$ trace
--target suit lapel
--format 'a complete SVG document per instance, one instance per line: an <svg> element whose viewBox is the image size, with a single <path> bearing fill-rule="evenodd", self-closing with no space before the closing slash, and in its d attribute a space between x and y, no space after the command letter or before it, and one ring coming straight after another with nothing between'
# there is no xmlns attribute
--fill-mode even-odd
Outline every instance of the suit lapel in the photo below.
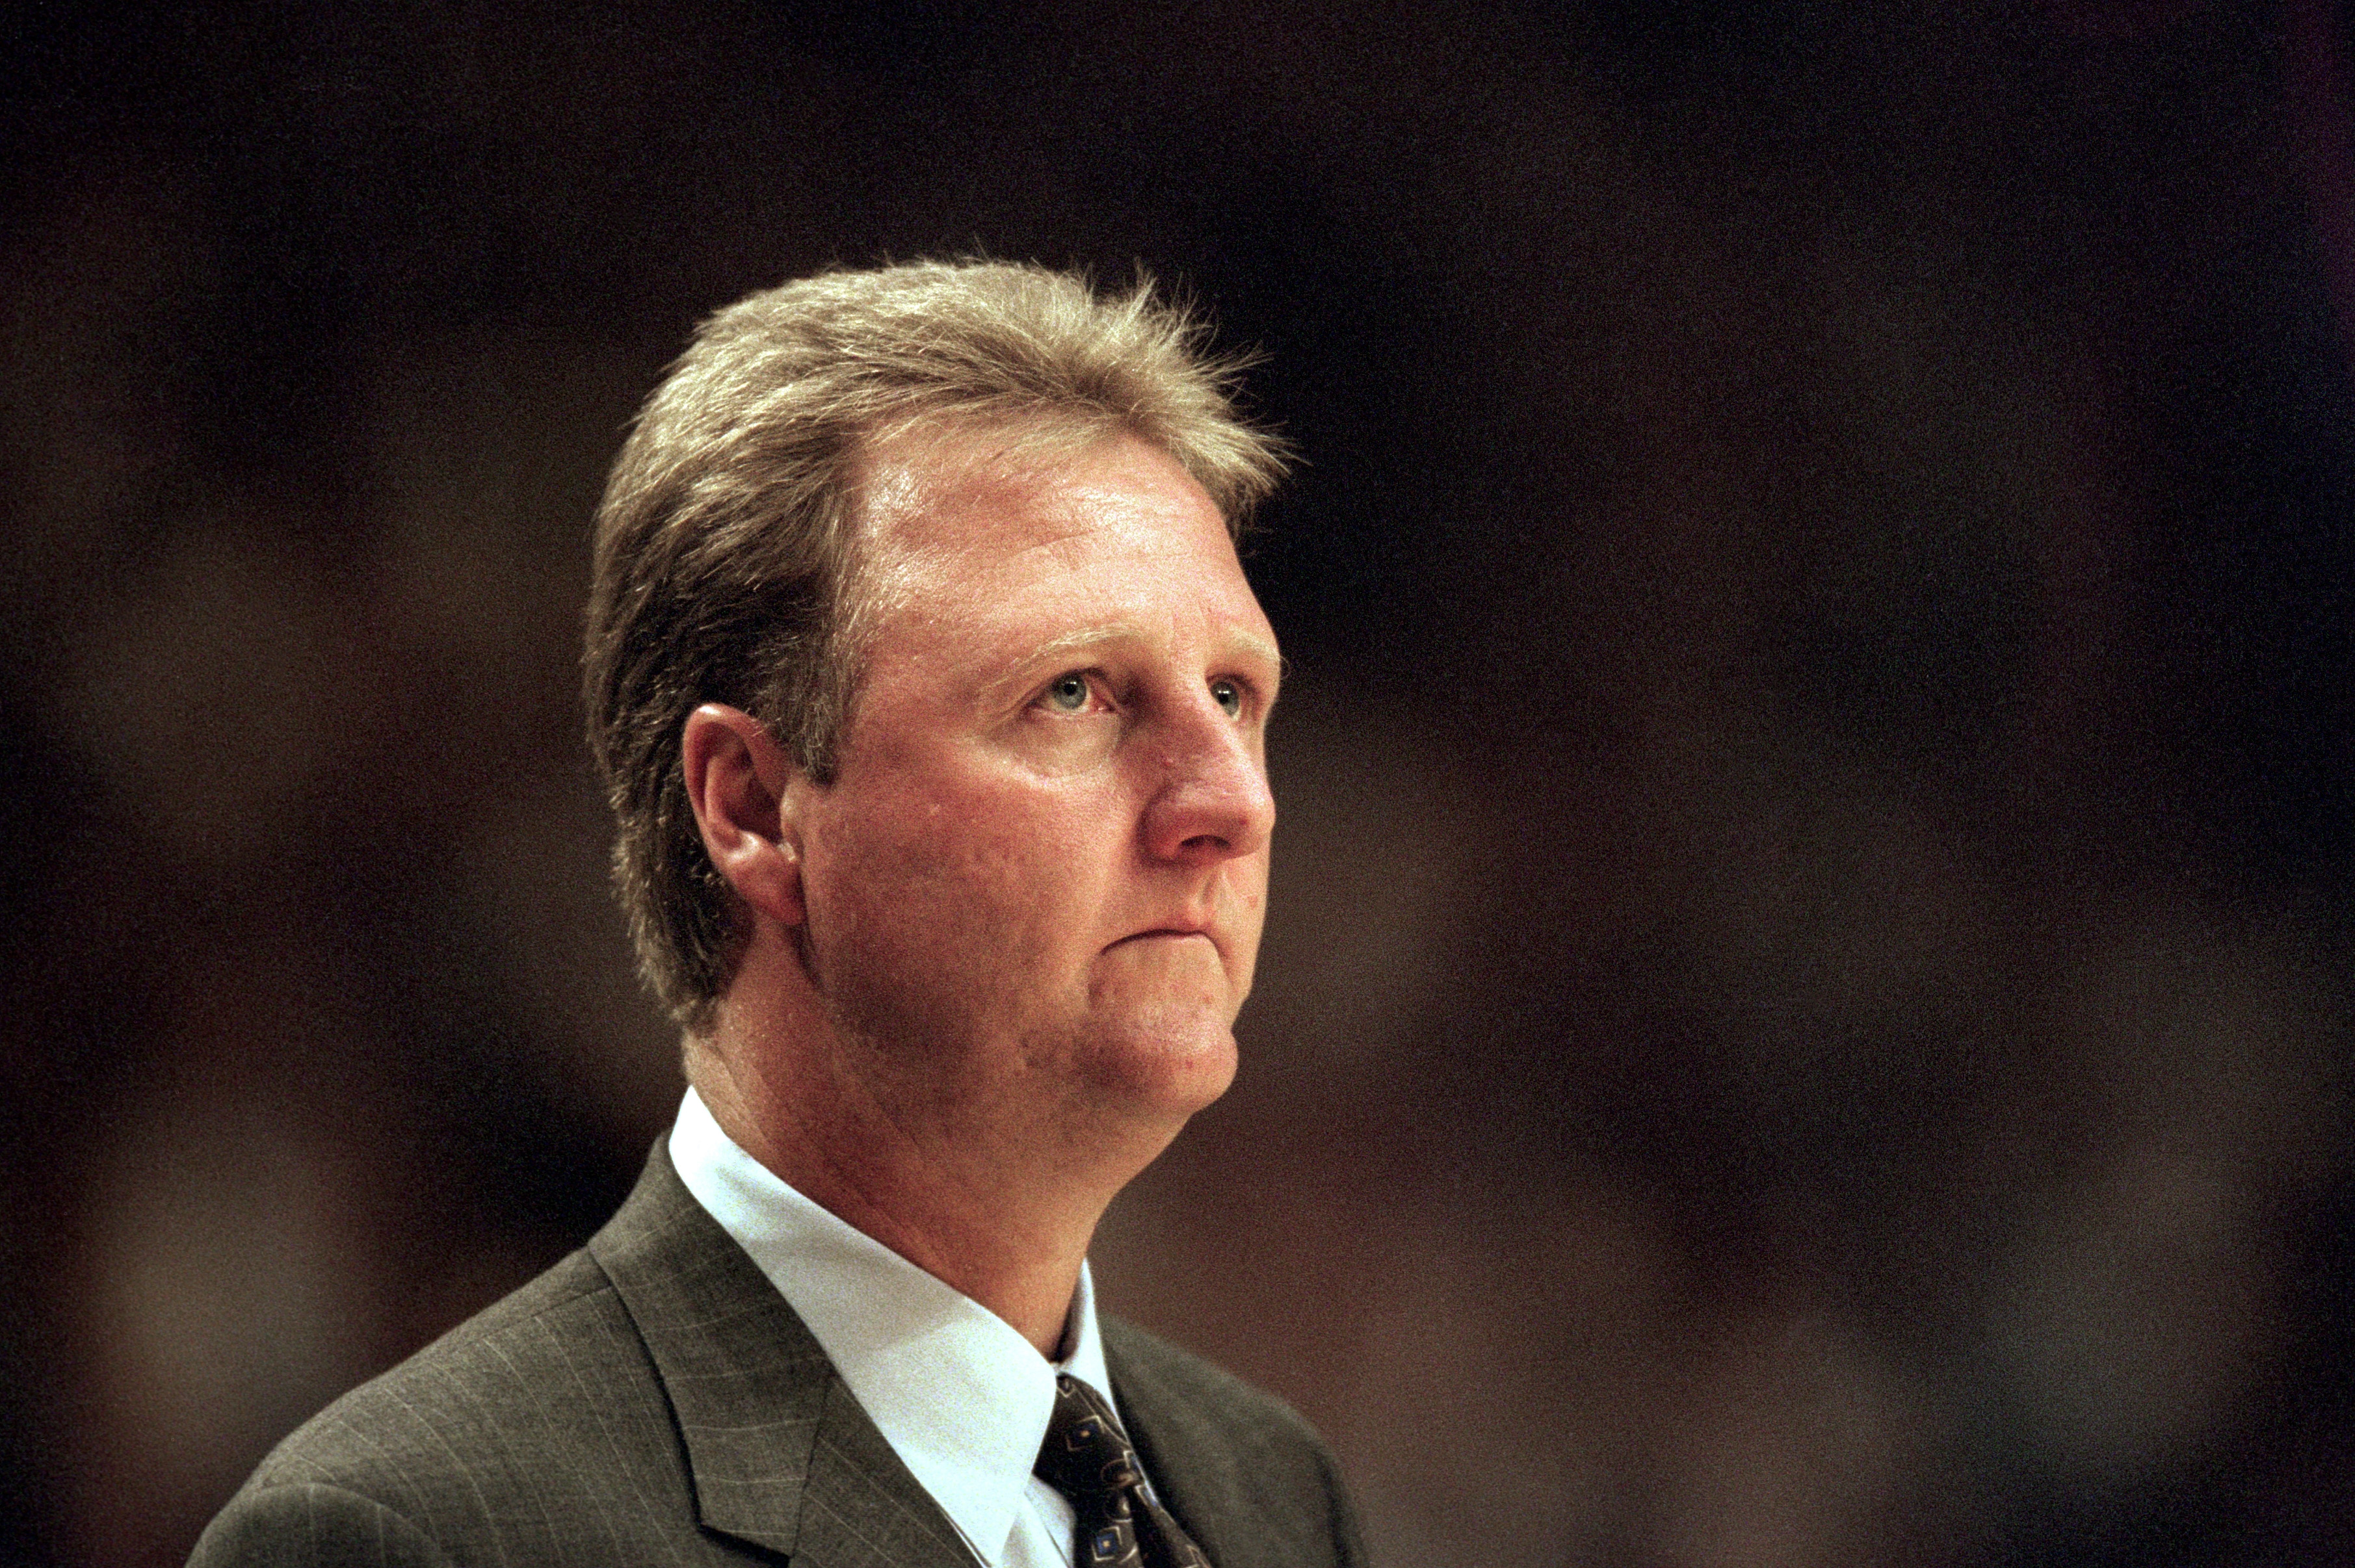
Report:
<svg viewBox="0 0 2355 1568"><path fill-rule="evenodd" d="M817 1342L765 1276L687 1193L658 1140L638 1185L623 1206L588 1245L631 1314L668 1396L686 1452L701 1523L788 1557L804 1568L973 1568L955 1529L902 1464L836 1372Z"/></svg>
<svg viewBox="0 0 2355 1568"><path fill-rule="evenodd" d="M908 1471L841 1379L832 1376L826 1406L819 1421L811 1455L794 1563L854 1568L979 1568L955 1527Z"/></svg>

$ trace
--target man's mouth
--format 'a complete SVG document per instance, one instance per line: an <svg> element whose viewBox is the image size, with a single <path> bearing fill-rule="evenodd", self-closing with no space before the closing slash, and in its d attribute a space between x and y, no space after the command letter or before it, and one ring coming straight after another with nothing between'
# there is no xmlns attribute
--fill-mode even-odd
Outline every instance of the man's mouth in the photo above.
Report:
<svg viewBox="0 0 2355 1568"><path fill-rule="evenodd" d="M1207 930L1200 927L1185 927L1171 926L1153 928L1131 933L1108 945L1107 950L1127 944L1159 940L1181 940L1188 938L1199 938L1205 941L1210 940Z"/></svg>

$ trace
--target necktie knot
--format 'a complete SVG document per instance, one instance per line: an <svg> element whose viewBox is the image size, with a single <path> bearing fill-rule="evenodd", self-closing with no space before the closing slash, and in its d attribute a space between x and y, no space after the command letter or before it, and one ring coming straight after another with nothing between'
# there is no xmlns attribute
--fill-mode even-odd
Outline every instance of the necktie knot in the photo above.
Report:
<svg viewBox="0 0 2355 1568"><path fill-rule="evenodd" d="M1144 1480L1135 1451L1106 1401L1087 1384L1066 1374L1058 1376L1054 1411L1035 1467L1038 1475L1064 1494L1073 1506L1081 1551L1079 1560L1086 1568L1209 1568L1207 1558L1159 1503Z"/></svg>

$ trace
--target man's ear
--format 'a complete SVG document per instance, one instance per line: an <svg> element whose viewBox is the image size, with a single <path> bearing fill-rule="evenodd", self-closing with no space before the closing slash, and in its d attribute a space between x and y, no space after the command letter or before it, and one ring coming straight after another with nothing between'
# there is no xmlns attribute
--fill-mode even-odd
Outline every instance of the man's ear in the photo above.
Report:
<svg viewBox="0 0 2355 1568"><path fill-rule="evenodd" d="M736 894L755 912L791 928L805 919L799 834L782 808L787 786L798 770L760 721L734 707L710 702L697 708L686 720L681 739L684 782L708 857Z"/></svg>

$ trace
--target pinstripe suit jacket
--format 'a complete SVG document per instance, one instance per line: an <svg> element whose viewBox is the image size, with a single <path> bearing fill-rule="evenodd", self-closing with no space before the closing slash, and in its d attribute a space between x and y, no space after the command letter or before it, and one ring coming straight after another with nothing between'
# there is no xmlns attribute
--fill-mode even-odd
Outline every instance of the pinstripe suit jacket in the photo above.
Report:
<svg viewBox="0 0 2355 1568"><path fill-rule="evenodd" d="M781 1295L684 1189L660 1142L633 1195L583 1250L392 1371L339 1400L278 1446L202 1536L190 1568L253 1564L613 1565L790 1563L797 1568L973 1568L956 1531L894 1454ZM1103 1325L1107 1367L1156 1489L1220 1568L1313 1568L1364 1562L1354 1520L1329 1456L1314 1433L1290 1409L1154 1338L1109 1319Z"/></svg>

